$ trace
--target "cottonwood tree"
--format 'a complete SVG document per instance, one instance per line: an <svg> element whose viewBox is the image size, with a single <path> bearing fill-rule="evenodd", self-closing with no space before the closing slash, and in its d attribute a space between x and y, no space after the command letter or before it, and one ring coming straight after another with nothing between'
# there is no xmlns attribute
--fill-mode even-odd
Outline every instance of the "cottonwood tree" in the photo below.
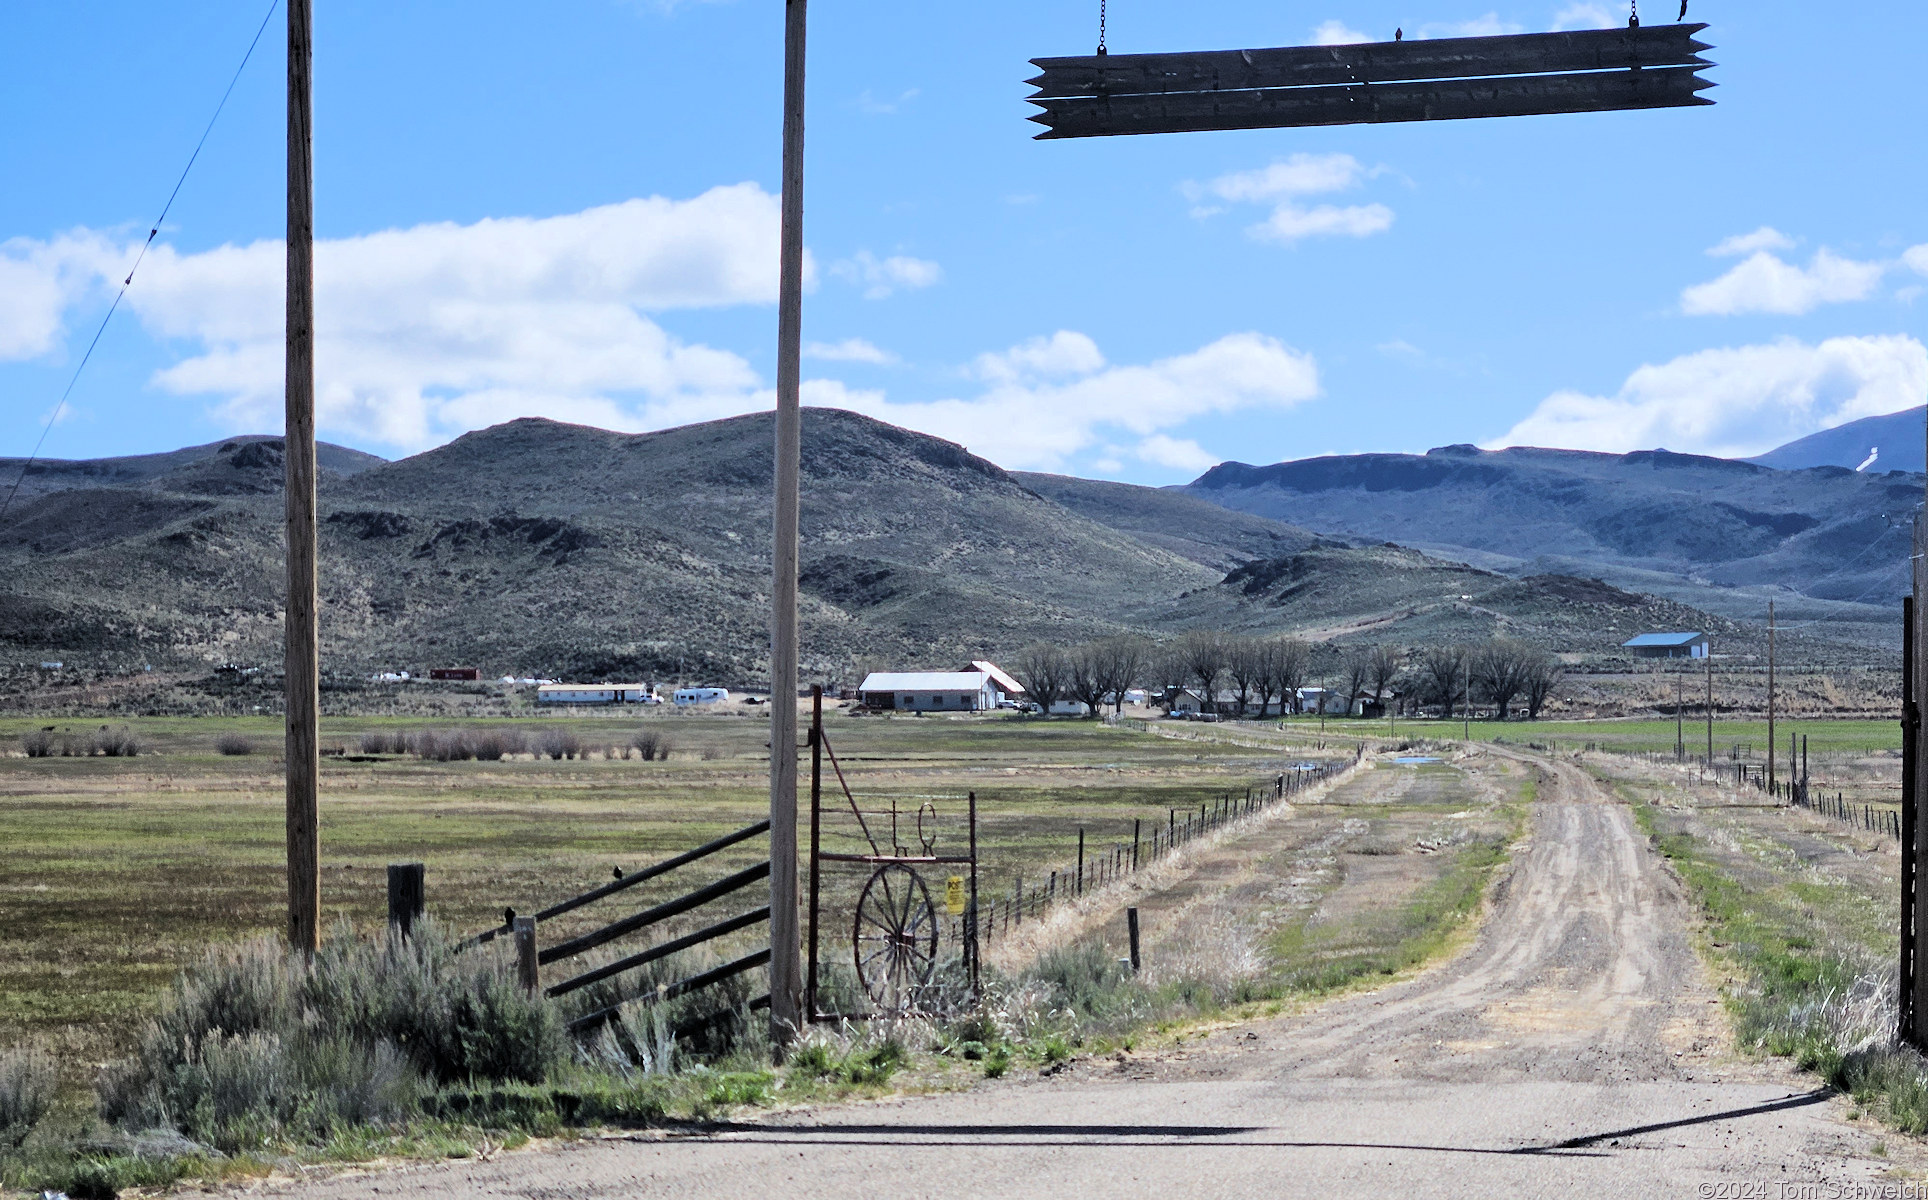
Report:
<svg viewBox="0 0 1928 1200"><path fill-rule="evenodd" d="M1471 678L1476 692L1495 706L1497 719L1507 720L1511 705L1525 687L1536 650L1512 639L1496 638L1483 643L1473 651L1471 659Z"/></svg>
<svg viewBox="0 0 1928 1200"><path fill-rule="evenodd" d="M1564 676L1563 666L1550 654L1543 650L1531 650L1531 658L1527 666L1522 689L1522 697L1527 707L1529 720L1537 720L1546 701Z"/></svg>
<svg viewBox="0 0 1928 1200"><path fill-rule="evenodd" d="M1151 647L1143 638L1130 636L1121 636L1102 641L1104 670L1108 693L1113 697L1114 713L1122 713L1127 691L1144 683L1152 658Z"/></svg>
<svg viewBox="0 0 1928 1200"><path fill-rule="evenodd" d="M1298 694L1308 679L1311 659L1310 647L1302 640L1291 638L1274 638L1267 641L1263 652L1265 668L1261 692L1279 696L1281 716L1296 710Z"/></svg>
<svg viewBox="0 0 1928 1200"><path fill-rule="evenodd" d="M1348 710L1367 694L1367 682L1371 673L1370 660L1372 656L1368 647L1351 647L1344 651L1340 666L1340 676L1343 681Z"/></svg>
<svg viewBox="0 0 1928 1200"><path fill-rule="evenodd" d="M1422 694L1426 702L1441 704L1445 718L1450 719L1467 686L1467 654L1463 648L1455 645L1436 645L1422 648L1414 659Z"/></svg>
<svg viewBox="0 0 1928 1200"><path fill-rule="evenodd" d="M1112 674L1109 650L1104 642L1093 642L1074 647L1065 654L1064 692L1067 698L1083 703L1087 710L1086 715L1095 719L1101 715L1104 698L1111 689Z"/></svg>
<svg viewBox="0 0 1928 1200"><path fill-rule="evenodd" d="M1375 704L1381 704L1387 692L1397 680L1405 665L1405 656L1398 647L1382 643L1372 647L1366 657L1367 672L1365 681L1371 692Z"/></svg>
<svg viewBox="0 0 1928 1200"><path fill-rule="evenodd" d="M1034 703L1047 712L1052 704L1063 697L1068 680L1069 668L1066 655L1058 647L1044 643L1036 643L1021 650L1012 663L1012 673Z"/></svg>
<svg viewBox="0 0 1928 1200"><path fill-rule="evenodd" d="M1218 632L1199 630L1186 634L1175 647L1178 662L1182 665L1184 678L1198 687L1207 711L1214 710L1220 681L1227 669L1227 638Z"/></svg>
<svg viewBox="0 0 1928 1200"><path fill-rule="evenodd" d="M1238 715L1245 715L1251 694L1258 688L1265 675L1264 647L1257 639L1246 637L1227 638L1225 645L1226 670L1232 680L1236 694Z"/></svg>

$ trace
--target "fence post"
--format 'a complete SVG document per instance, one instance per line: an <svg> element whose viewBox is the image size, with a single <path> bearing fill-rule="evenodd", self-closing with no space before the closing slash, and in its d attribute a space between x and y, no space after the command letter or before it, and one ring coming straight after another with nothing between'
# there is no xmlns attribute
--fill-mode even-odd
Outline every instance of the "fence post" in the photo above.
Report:
<svg viewBox="0 0 1928 1200"><path fill-rule="evenodd" d="M1142 819L1134 818L1134 836L1132 846L1131 868L1135 872L1139 865L1139 853Z"/></svg>
<svg viewBox="0 0 1928 1200"><path fill-rule="evenodd" d="M517 962L518 982L526 992L534 993L539 987L537 941L537 919L532 916L518 916L513 919L512 931Z"/></svg>
<svg viewBox="0 0 1928 1200"><path fill-rule="evenodd" d="M1085 828L1080 827L1078 837L1078 851L1076 876L1074 896L1082 896L1084 879L1085 853Z"/></svg>
<svg viewBox="0 0 1928 1200"><path fill-rule="evenodd" d="M403 938L409 936L416 921L423 915L425 908L425 865L418 863L392 863L387 866L387 916L389 928Z"/></svg>
<svg viewBox="0 0 1928 1200"><path fill-rule="evenodd" d="M1140 934L1139 913L1137 907L1128 907L1127 918L1130 962L1134 974L1140 970Z"/></svg>

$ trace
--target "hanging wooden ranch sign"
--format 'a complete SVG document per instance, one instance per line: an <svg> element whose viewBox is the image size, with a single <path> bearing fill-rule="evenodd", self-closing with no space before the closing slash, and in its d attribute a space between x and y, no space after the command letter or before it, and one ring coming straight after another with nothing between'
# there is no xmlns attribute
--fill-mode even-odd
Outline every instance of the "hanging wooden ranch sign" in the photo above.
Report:
<svg viewBox="0 0 1928 1200"><path fill-rule="evenodd" d="M1698 54L1712 47L1696 38L1705 23L1600 30L1171 54L1122 54L1033 59L1043 73L1027 82L1040 89L1028 100L1045 110L1028 118L1047 127L1039 139L1534 115L1706 105L1714 102L1698 93L1715 85L1697 74L1713 64Z"/></svg>

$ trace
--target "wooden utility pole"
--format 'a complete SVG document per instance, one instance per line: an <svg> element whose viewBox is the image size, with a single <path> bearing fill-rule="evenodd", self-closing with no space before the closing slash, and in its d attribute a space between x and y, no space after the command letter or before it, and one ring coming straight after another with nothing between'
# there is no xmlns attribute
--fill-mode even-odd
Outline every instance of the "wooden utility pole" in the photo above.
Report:
<svg viewBox="0 0 1928 1200"><path fill-rule="evenodd" d="M1713 755L1713 736L1714 702L1711 641L1706 650L1706 762L1711 769Z"/></svg>
<svg viewBox="0 0 1928 1200"><path fill-rule="evenodd" d="M798 905L797 830L798 539L800 494L800 373L803 272L803 214L806 0L786 0L781 192L781 224L773 524L773 559L771 641L771 773L770 777L771 931L770 991L772 1040L781 1048L795 1036L802 1022Z"/></svg>
<svg viewBox="0 0 1928 1200"><path fill-rule="evenodd" d="M1676 722L1677 726L1676 749L1677 761L1684 760L1684 672L1676 672Z"/></svg>
<svg viewBox="0 0 1928 1200"><path fill-rule="evenodd" d="M1770 599L1768 619L1768 679L1767 702L1767 771L1768 793L1771 798L1775 795L1776 782L1775 705L1776 679L1775 644L1775 617L1774 602Z"/></svg>
<svg viewBox="0 0 1928 1200"><path fill-rule="evenodd" d="M290 944L310 956L318 949L320 917L319 876L318 613L314 375L312 101L312 0L288 0L286 305L285 310L285 518L286 522L285 683L286 845Z"/></svg>

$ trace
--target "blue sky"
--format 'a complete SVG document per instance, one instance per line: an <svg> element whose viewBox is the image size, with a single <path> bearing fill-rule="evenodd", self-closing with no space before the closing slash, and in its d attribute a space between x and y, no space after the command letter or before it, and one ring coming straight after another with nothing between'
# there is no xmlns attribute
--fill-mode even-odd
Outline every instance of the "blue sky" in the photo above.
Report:
<svg viewBox="0 0 1928 1200"><path fill-rule="evenodd" d="M1517 120L1032 142L1029 57L1090 52L1096 3L934 5L816 0L811 24L806 394L958 440L1006 465L1157 483L1185 481L1209 463L1480 442L1752 453L1842 420L1920 403L1928 381L1920 291L1928 282L1918 57L1928 15L1919 5L1695 1L1690 18L1711 23L1714 108ZM743 412L771 401L782 6L773 0L577 0L551 5L318 2L316 92L322 436L395 457L511 416L540 414L636 430ZM121 3L0 5L0 456L29 450L265 10L265 3ZM283 61L279 12L46 447L53 458L141 452L278 427ZM1299 4L1116 0L1109 15L1114 52L1247 47L1307 42L1624 23L1623 6L1562 1Z"/></svg>

